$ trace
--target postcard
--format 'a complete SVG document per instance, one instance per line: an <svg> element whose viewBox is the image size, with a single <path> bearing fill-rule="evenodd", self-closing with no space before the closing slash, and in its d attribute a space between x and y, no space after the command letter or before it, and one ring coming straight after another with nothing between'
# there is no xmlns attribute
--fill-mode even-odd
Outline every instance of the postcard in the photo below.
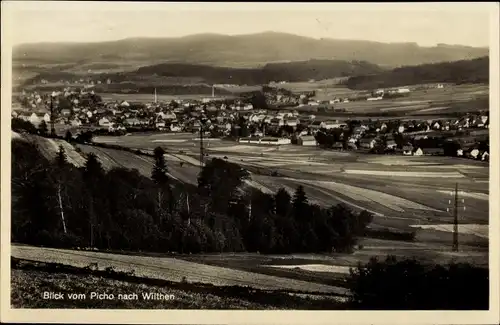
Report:
<svg viewBox="0 0 500 325"><path fill-rule="evenodd" d="M227 324L499 324L498 121L499 5L492 3L233 3L2 1L2 116L1 321L8 322Z"/></svg>

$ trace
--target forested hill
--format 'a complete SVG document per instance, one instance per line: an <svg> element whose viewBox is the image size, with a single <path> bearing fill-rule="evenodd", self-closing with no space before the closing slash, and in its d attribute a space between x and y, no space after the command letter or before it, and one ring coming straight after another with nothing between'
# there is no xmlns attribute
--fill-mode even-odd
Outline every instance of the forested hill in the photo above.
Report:
<svg viewBox="0 0 500 325"><path fill-rule="evenodd" d="M359 90L365 90L388 87L393 87L418 84L433 83L437 82L462 84L463 83L489 83L489 57L487 56L471 60L467 60L412 66L408 66L378 73L359 76L352 76L346 82L348 88Z"/></svg>
<svg viewBox="0 0 500 325"><path fill-rule="evenodd" d="M139 68L135 74L140 75L151 75L155 74L160 76L175 77L197 77L201 78L208 83L222 83L254 85L259 84L266 84L273 81L286 81L290 82L305 81L312 79L319 80L333 78L378 73L382 72L385 70L374 64L362 61L355 61L351 62L338 60L309 60L305 61L267 64L263 68L243 69L237 69L222 67L216 67L201 65L177 64L161 64Z"/></svg>
<svg viewBox="0 0 500 325"><path fill-rule="evenodd" d="M219 84L260 85L275 81L286 81L290 82L315 80L380 73L386 70L377 65L362 61L322 60L310 60L306 61L267 64L261 68L239 68L217 67L205 65L174 63L165 63L141 67L134 71L115 73L92 74L93 79L97 78L102 80L111 79L113 83L122 82L133 82L142 84L146 81L162 81L162 84L190 84L194 83ZM81 76L61 71L52 71L43 72L25 82L26 85L39 83L43 79L53 83L62 80L79 80Z"/></svg>

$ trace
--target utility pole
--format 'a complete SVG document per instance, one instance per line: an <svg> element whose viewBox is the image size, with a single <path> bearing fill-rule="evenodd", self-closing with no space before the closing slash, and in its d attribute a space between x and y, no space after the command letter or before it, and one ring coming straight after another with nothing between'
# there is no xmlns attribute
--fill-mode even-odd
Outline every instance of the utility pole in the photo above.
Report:
<svg viewBox="0 0 500 325"><path fill-rule="evenodd" d="M204 161L204 156L203 139L203 125L200 119L200 171L203 167Z"/></svg>
<svg viewBox="0 0 500 325"><path fill-rule="evenodd" d="M462 197L461 201L462 205L461 207L460 204L458 187L458 183L456 183L454 191L450 192L450 196L454 196L453 203L453 236L452 249L454 252L458 252L458 245L459 247L458 240L459 231L458 226L458 212L459 208L463 207L464 212L466 209L465 205L465 201ZM450 201L449 199L448 204L452 204L451 199ZM449 210L451 209L447 208L447 212L451 211Z"/></svg>
<svg viewBox="0 0 500 325"><path fill-rule="evenodd" d="M189 194L190 193L186 192L186 202L188 217L188 226L189 226L191 222L190 213L189 198Z"/></svg>
<svg viewBox="0 0 500 325"><path fill-rule="evenodd" d="M252 213L252 199L250 198L249 210L248 221L252 220L251 219Z"/></svg>
<svg viewBox="0 0 500 325"><path fill-rule="evenodd" d="M55 134L54 118L54 114L53 101L54 94L51 94L50 97L50 117L51 131L51 135L54 136Z"/></svg>
<svg viewBox="0 0 500 325"><path fill-rule="evenodd" d="M458 183L456 183L455 190L454 210L454 216L453 235L453 250L454 252L458 252Z"/></svg>

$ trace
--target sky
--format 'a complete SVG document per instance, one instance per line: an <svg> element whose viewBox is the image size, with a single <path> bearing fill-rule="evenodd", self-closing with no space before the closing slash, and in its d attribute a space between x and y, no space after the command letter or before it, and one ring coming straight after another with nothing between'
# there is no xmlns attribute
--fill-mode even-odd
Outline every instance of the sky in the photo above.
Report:
<svg viewBox="0 0 500 325"><path fill-rule="evenodd" d="M6 25L13 44L44 42L96 42L122 39L132 37L176 37L204 33L213 33L231 35L256 33L266 31L282 32L318 38L365 40L385 42L415 42L423 46L431 46L441 43L474 46L489 46L490 16L493 3L417 3L338 4L332 3L303 4L290 3L286 4L272 3L261 4L253 3L169 3L103 2L99 3L85 2L48 2L38 3L34 1L10 2L2 1L2 15L8 19Z"/></svg>

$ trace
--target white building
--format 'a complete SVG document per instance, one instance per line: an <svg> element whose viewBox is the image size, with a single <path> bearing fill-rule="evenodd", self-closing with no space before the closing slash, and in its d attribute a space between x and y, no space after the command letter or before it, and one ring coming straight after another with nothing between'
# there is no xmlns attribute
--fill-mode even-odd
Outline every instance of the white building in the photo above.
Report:
<svg viewBox="0 0 500 325"><path fill-rule="evenodd" d="M299 124L298 123L297 119L293 118L288 118L286 119L285 120L285 125L293 127L295 127Z"/></svg>
<svg viewBox="0 0 500 325"><path fill-rule="evenodd" d="M99 126L108 126L108 128L111 124L110 122L107 118L103 117L105 118L101 118L98 122Z"/></svg>
<svg viewBox="0 0 500 325"><path fill-rule="evenodd" d="M423 154L423 150L421 148L419 148L417 149L413 152L414 157L415 156L422 156Z"/></svg>
<svg viewBox="0 0 500 325"><path fill-rule="evenodd" d="M181 130L180 126L172 124L170 126L170 131L175 132L180 132Z"/></svg>
<svg viewBox="0 0 500 325"><path fill-rule="evenodd" d="M343 128L347 126L347 124L346 123L342 123L338 121L325 121L323 122L322 123L322 128L329 129L334 129Z"/></svg>
<svg viewBox="0 0 500 325"><path fill-rule="evenodd" d="M31 115L25 116L21 116L22 119L30 122L34 125L37 126L43 121L45 121L47 123L51 122L50 121L50 115L47 113L32 113Z"/></svg>
<svg viewBox="0 0 500 325"><path fill-rule="evenodd" d="M80 119L76 118L72 120L71 119L70 124L71 126L75 126L77 127L82 125L82 123Z"/></svg>
<svg viewBox="0 0 500 325"><path fill-rule="evenodd" d="M317 144L317 142L314 136L303 136L297 139L299 140L296 142L300 145L305 146L316 146Z"/></svg>

